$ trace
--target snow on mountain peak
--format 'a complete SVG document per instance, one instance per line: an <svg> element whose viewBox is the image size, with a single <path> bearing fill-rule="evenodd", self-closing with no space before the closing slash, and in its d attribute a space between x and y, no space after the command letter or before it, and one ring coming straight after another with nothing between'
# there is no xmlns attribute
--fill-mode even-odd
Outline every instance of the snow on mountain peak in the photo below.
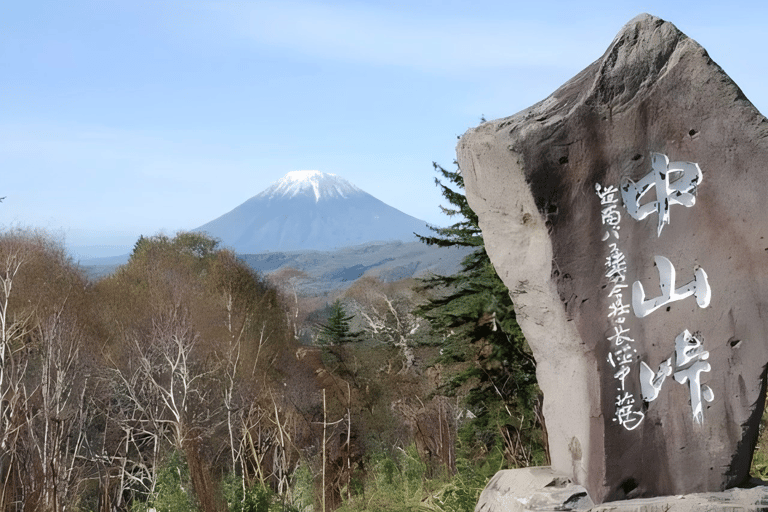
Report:
<svg viewBox="0 0 768 512"><path fill-rule="evenodd" d="M317 170L300 170L288 172L281 180L294 181L311 181L311 180L320 178L325 174ZM331 176L335 176L334 174L328 174Z"/></svg>
<svg viewBox="0 0 768 512"><path fill-rule="evenodd" d="M337 176L316 171L296 171L287 174L264 190L223 215L199 227L195 231L206 232L241 254L252 254L264 251L324 250L376 241L395 240L414 241L413 232L426 232L426 223L399 211Z"/></svg>
<svg viewBox="0 0 768 512"><path fill-rule="evenodd" d="M342 178L330 173L325 173L315 170L300 170L290 172L272 185L261 194L268 197L295 197L295 195L312 193L317 203L321 198L325 199L335 197L346 198L348 194L361 193L361 190Z"/></svg>

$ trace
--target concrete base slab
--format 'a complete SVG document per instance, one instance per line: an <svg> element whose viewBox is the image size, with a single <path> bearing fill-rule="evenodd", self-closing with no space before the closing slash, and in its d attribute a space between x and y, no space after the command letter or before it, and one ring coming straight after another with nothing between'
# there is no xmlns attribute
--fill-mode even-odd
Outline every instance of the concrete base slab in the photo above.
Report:
<svg viewBox="0 0 768 512"><path fill-rule="evenodd" d="M480 497L474 512L551 512L560 511L589 512L739 512L768 511L768 483L755 479L750 488L735 488L724 491L609 502L598 505L594 505L585 488L572 482L571 478L563 474L556 473L550 466L499 471L489 482Z"/></svg>

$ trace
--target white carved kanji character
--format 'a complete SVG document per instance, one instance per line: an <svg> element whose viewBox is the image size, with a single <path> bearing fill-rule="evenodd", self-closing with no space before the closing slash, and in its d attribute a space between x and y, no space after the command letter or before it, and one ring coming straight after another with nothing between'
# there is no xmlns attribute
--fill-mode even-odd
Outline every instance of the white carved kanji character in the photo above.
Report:
<svg viewBox="0 0 768 512"><path fill-rule="evenodd" d="M628 287L628 284L619 284L617 283L612 287L611 292L607 295L610 297L615 295L619 295L622 293L622 289Z"/></svg>
<svg viewBox="0 0 768 512"><path fill-rule="evenodd" d="M646 300L643 286L640 281L635 281L633 285L633 295L632 302L634 313L638 318L642 318L661 307L671 302L677 301L694 295L700 308L704 308L709 305L711 298L711 290L706 272L701 268L696 269L694 273L694 280L678 288L674 288L675 280L675 270L670 260L662 256L654 256L659 276L661 295L655 298Z"/></svg>
<svg viewBox="0 0 768 512"><path fill-rule="evenodd" d="M697 163L688 162L669 162L668 156L658 153L652 153L651 157L653 170L637 182L625 177L621 183L621 191L624 204L630 216L637 220L641 220L654 212L658 213L657 237L661 234L664 224L670 224L670 216L669 209L672 204L678 204L688 207L695 205L695 195L696 187L702 182L702 173ZM640 205L640 200L650 189L655 187L656 200Z"/></svg>
<svg viewBox="0 0 768 512"><path fill-rule="evenodd" d="M626 429L631 431L640 425L644 418L644 413L640 411L636 411L632 409L632 405L625 405L617 408L615 415L614 421L616 421Z"/></svg>
<svg viewBox="0 0 768 512"><path fill-rule="evenodd" d="M630 371L630 367L622 365L619 369L614 375L614 378L620 380L621 384L621 390L624 390L625 386L625 378L629 375Z"/></svg>
<svg viewBox="0 0 768 512"><path fill-rule="evenodd" d="M629 313L630 304L623 304L623 295L618 295L615 301L609 304L610 312L608 315L608 318L630 314Z"/></svg>
<svg viewBox="0 0 768 512"><path fill-rule="evenodd" d="M624 253L619 250L617 243L611 243L609 246L611 250L606 259L605 265L608 269L605 275L612 283L624 282L626 279L627 262Z"/></svg>
<svg viewBox="0 0 768 512"><path fill-rule="evenodd" d="M615 325L617 326L613 326L614 330L614 334L607 339L617 346L621 346L625 342L632 342L635 340L624 334L629 332L630 328L624 328L620 325Z"/></svg>
<svg viewBox="0 0 768 512"><path fill-rule="evenodd" d="M597 194L601 200L601 205L610 204L618 203L617 194L619 191L615 186L611 185L604 187L598 183L595 183L595 189Z"/></svg>
<svg viewBox="0 0 768 512"><path fill-rule="evenodd" d="M620 212L616 204L612 204L605 207L601 212L601 220L603 225L617 226L620 224L621 216Z"/></svg>

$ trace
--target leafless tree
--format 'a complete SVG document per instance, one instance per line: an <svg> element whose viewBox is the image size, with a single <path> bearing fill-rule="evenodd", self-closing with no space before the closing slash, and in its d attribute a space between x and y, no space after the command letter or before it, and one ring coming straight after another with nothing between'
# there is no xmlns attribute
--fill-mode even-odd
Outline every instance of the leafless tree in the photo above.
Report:
<svg viewBox="0 0 768 512"><path fill-rule="evenodd" d="M20 366L13 356L20 348L22 341L31 330L32 310L11 311L10 301L15 281L22 267L29 256L29 249L23 238L17 234L10 234L3 239L3 251L0 263L0 449L4 452L10 449L9 440L16 435L18 425L19 405L24 401L19 391L21 380L25 373L24 361Z"/></svg>
<svg viewBox="0 0 768 512"><path fill-rule="evenodd" d="M198 452L221 422L221 407L214 398L214 387L211 383L216 367L206 367L206 362L196 356L199 337L193 326L188 313L180 306L170 308L153 320L151 331L146 339L136 334L131 341L133 349L128 361L122 368L114 364L113 374L123 402L124 412L114 417L123 433L122 445L110 458L121 467L120 486L124 489L132 489L140 493L154 493L156 485L156 469L164 447L184 453L192 476L196 494L205 509L216 509L215 505L206 506L205 500L214 494L210 488L212 484L206 463Z"/></svg>
<svg viewBox="0 0 768 512"><path fill-rule="evenodd" d="M64 256L63 250L41 234L15 231L0 236L0 476L2 483L0 490L0 509L14 508L23 504L28 509L58 511L77 499L87 466L87 426L91 412L86 395L90 380L90 372L81 355L85 334L77 318L78 312L69 303L71 297L80 297L83 292L83 282Z"/></svg>
<svg viewBox="0 0 768 512"><path fill-rule="evenodd" d="M76 499L84 471L86 436L89 411L85 397L89 384L89 371L82 363L80 352L83 346L83 335L75 323L64 315L64 305L48 318L38 320L34 338L37 347L31 347L36 356L32 362L39 371L39 378L27 377L23 385L26 400L25 421L20 433L24 448L15 452L26 471L35 473L36 477L24 482L28 487L27 495L39 495L37 509L57 511Z"/></svg>
<svg viewBox="0 0 768 512"><path fill-rule="evenodd" d="M401 372L406 372L412 369L415 363L415 356L412 345L414 338L419 330L426 325L424 321L412 313L414 304L410 295L394 290L385 290L380 282L372 282L363 293L353 295L357 304L356 312L362 320L366 330L374 337L389 343L398 349L402 358Z"/></svg>

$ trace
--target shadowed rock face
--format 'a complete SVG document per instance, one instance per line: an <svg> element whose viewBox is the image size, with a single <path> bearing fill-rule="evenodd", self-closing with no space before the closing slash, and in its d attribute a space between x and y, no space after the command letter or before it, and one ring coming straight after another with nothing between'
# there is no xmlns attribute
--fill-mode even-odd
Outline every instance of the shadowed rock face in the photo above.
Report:
<svg viewBox="0 0 768 512"><path fill-rule="evenodd" d="M486 123L464 134L456 150L470 205L479 216L488 254L512 294L520 324L536 356L554 470L571 473L597 503L628 498L722 490L746 480L763 407L768 346L768 216L765 197L768 190L768 123L704 49L670 23L643 14L627 23L602 57L541 102L509 118Z"/></svg>

